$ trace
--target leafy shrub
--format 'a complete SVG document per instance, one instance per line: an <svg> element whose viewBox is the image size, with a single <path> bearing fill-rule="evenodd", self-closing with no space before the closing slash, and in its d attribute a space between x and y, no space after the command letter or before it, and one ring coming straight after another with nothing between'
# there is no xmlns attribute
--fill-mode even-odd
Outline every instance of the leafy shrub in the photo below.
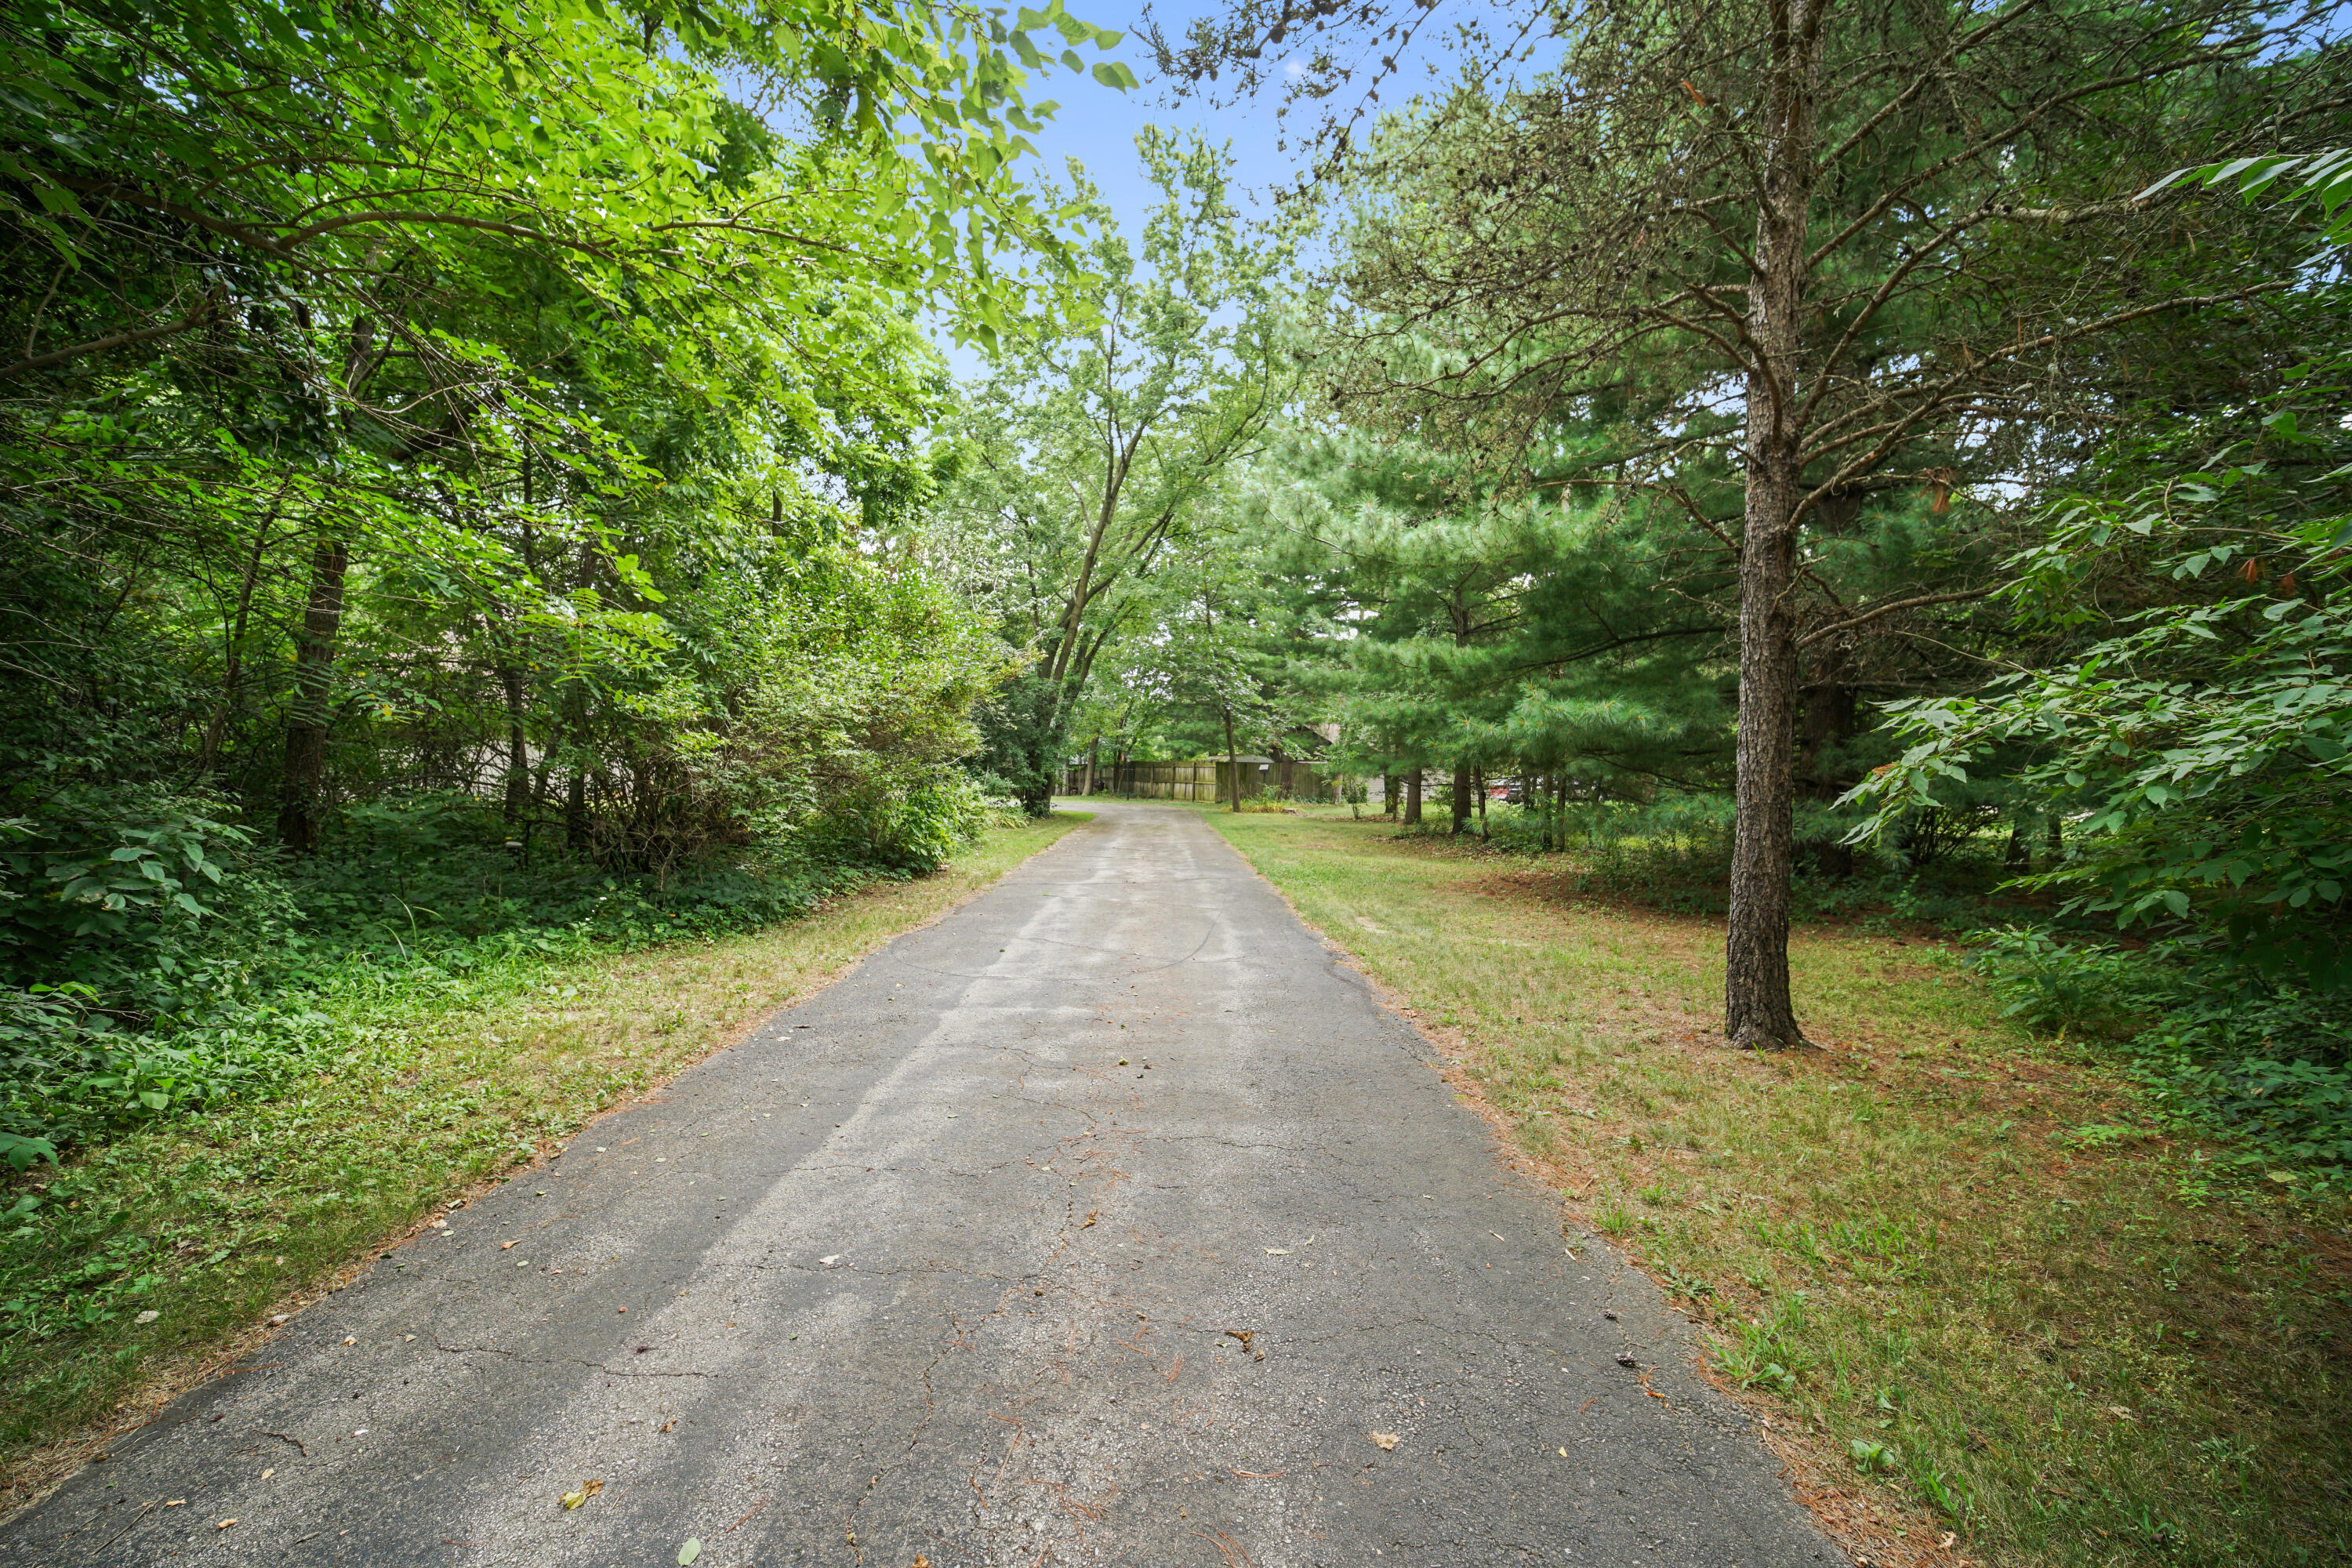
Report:
<svg viewBox="0 0 2352 1568"><path fill-rule="evenodd" d="M0 826L0 984L22 988L68 984L87 987L90 1005L130 1023L186 1016L237 1002L252 988L254 957L283 933L296 914L278 871L215 803L149 787L82 785L61 788Z"/></svg>
<svg viewBox="0 0 2352 1568"><path fill-rule="evenodd" d="M2005 1003L2004 1013L2040 1031L2065 1031L2119 1042L2135 1072L2167 1111L2232 1144L2224 1163L2328 1188L2352 1186L2352 1009L2342 999L2251 984L2246 973L2185 949L2130 952L2102 944L2063 942L2045 930L2011 926L1989 934L1975 962Z"/></svg>
<svg viewBox="0 0 2352 1568"><path fill-rule="evenodd" d="M116 1127L184 1111L246 1089L277 1082L300 1049L272 1012L250 1009L164 1034L117 1028L111 1016L94 1008L95 994L84 984L68 986L0 989L0 1157L20 1170L38 1158L55 1159L59 1146Z"/></svg>
<svg viewBox="0 0 2352 1568"><path fill-rule="evenodd" d="M988 826L991 809L978 782L959 771L941 769L910 786L877 783L834 803L800 834L800 850L804 855L900 872L933 870L957 850L976 840Z"/></svg>
<svg viewBox="0 0 2352 1568"><path fill-rule="evenodd" d="M1981 934L1973 963L2004 1005L2002 1014L2037 1030L2127 1037L2158 1008L2179 996L2185 984L2179 973L2144 954L2129 952L2104 943L2063 941L2044 928L2009 925Z"/></svg>
<svg viewBox="0 0 2352 1568"><path fill-rule="evenodd" d="M2352 1008L2301 994L2280 992L2261 995L2218 994L2178 1006L2130 1042L2137 1072L2169 1110L2214 1128L2237 1146L2224 1157L2229 1164L2291 1176L2331 1190L2352 1186Z"/></svg>

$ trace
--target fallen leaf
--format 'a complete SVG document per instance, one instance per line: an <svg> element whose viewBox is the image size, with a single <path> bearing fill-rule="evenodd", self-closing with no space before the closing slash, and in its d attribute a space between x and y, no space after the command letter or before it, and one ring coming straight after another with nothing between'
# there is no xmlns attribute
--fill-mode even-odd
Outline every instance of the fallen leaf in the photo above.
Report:
<svg viewBox="0 0 2352 1568"><path fill-rule="evenodd" d="M260 1475L260 1479L267 1480L272 1478L275 1473L274 1468L263 1469Z"/></svg>
<svg viewBox="0 0 2352 1568"><path fill-rule="evenodd" d="M658 1429L659 1433L668 1433L676 1427L676 1418L665 1422Z"/></svg>
<svg viewBox="0 0 2352 1568"><path fill-rule="evenodd" d="M238 1521L235 1517L216 1521L215 1528L218 1531L225 1531L236 1525Z"/></svg>
<svg viewBox="0 0 2352 1568"><path fill-rule="evenodd" d="M688 1538L681 1547L676 1562L683 1567L695 1563L700 1554L702 1543L698 1538Z"/></svg>
<svg viewBox="0 0 2352 1568"><path fill-rule="evenodd" d="M1371 1432L1370 1436L1374 1444L1383 1451L1394 1451L1400 1441L1399 1435L1388 1433Z"/></svg>
<svg viewBox="0 0 2352 1568"><path fill-rule="evenodd" d="M1091 1211L1079 1227L1081 1230L1091 1226L1097 1222L1098 1211Z"/></svg>
<svg viewBox="0 0 2352 1568"><path fill-rule="evenodd" d="M163 1506L167 1508L174 1508L185 1505L185 1499L168 1500Z"/></svg>
<svg viewBox="0 0 2352 1568"><path fill-rule="evenodd" d="M501 1244L501 1250L509 1250L519 1245L520 1237Z"/></svg>
<svg viewBox="0 0 2352 1568"><path fill-rule="evenodd" d="M1948 1532L1940 1537L1937 1544L1940 1549L1948 1550L1956 1544L1957 1537L1955 1533Z"/></svg>
<svg viewBox="0 0 2352 1568"><path fill-rule="evenodd" d="M355 1345L356 1342L355 1338L352 1337L346 1337L341 1342L345 1347Z"/></svg>
<svg viewBox="0 0 2352 1568"><path fill-rule="evenodd" d="M562 1505L566 1510L578 1509L603 1489L604 1484L601 1479L593 1479L584 1482L580 1489L563 1494L561 1500Z"/></svg>

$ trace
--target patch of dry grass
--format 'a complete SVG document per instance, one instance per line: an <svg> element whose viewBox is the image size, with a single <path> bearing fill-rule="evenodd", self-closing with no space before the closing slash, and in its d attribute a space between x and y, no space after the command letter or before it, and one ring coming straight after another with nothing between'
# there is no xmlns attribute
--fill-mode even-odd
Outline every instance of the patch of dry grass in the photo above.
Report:
<svg viewBox="0 0 2352 1568"><path fill-rule="evenodd" d="M939 872L833 899L805 918L755 933L616 955L551 956L526 944L499 962L421 983L414 972L342 985L330 1000L346 1051L297 1091L160 1125L76 1155L61 1172L37 1171L13 1183L16 1228L0 1239L0 1511L23 1506L101 1444L233 1358L264 1317L333 1286L367 1257L411 1237L431 1208L506 1177L596 1114L656 1087L830 979L896 934L937 918L1086 819L1065 813L1045 822L998 830Z"/></svg>
<svg viewBox="0 0 2352 1568"><path fill-rule="evenodd" d="M2352 1561L2352 1390L2344 1359L2352 1299L2346 1211L2216 1181L2196 1146L2153 1131L2127 1078L2094 1056L2019 1033L1945 944L1844 930L1800 932L1791 950L1799 1012L1824 1052L1760 1057L1725 1049L1719 1031L1720 925L1572 896L1559 873L1339 816L1210 817L1309 920L1406 1002L1447 1050L1489 1117L1563 1192L1568 1226L1607 1234L1711 1332L1716 1379L1763 1409L1806 1498L1854 1551L1874 1563L2321 1564Z"/></svg>

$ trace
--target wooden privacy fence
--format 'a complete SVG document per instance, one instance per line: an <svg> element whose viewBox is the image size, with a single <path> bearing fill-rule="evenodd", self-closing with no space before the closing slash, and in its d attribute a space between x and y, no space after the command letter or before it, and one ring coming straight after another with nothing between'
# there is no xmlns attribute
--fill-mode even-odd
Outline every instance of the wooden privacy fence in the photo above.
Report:
<svg viewBox="0 0 2352 1568"><path fill-rule="evenodd" d="M1231 770L1239 766L1242 795L1276 795L1291 798L1328 798L1333 787L1310 763L1244 755L1233 763L1220 757L1176 761L1131 761L1098 765L1094 773L1094 790L1098 794L1209 802L1230 798ZM1066 769L1061 784L1062 794L1076 795L1084 791L1087 769L1081 763Z"/></svg>

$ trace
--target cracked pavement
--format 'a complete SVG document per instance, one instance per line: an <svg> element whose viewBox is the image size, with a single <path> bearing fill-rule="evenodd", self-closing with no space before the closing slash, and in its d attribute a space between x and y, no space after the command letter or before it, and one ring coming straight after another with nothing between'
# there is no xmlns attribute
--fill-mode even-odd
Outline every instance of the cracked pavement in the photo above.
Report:
<svg viewBox="0 0 2352 1568"><path fill-rule="evenodd" d="M1559 1199L1520 1175L1439 1077L1431 1052L1192 811L1114 804L958 911L893 942L836 984L678 1078L663 1095L594 1121L543 1167L519 1175L295 1317L238 1372L194 1391L0 1531L0 1563L671 1564L695 1538L701 1565L1194 1564L1532 1563L1804 1565L1847 1562L1793 1500L1746 1416L1695 1376L1690 1328L1601 1240L1563 1234ZM603 1487L575 1510L558 1500L593 1479Z"/></svg>

